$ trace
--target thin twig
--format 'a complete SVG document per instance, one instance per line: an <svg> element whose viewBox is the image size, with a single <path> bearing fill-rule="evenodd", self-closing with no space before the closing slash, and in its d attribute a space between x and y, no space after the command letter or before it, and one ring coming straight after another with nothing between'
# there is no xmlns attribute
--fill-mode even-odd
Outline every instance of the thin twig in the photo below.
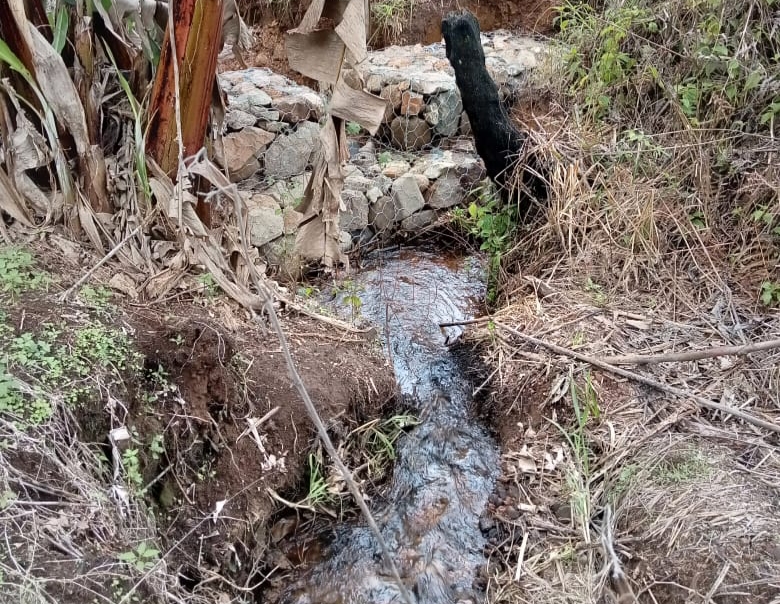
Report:
<svg viewBox="0 0 780 604"><path fill-rule="evenodd" d="M743 345L714 347L704 350L691 351L678 353L671 353L656 355L626 355L607 357L601 359L604 363L616 364L651 364L688 361L731 355L738 356L749 354L754 352L776 348L780 348L780 338L766 341Z"/></svg>
<svg viewBox="0 0 780 604"><path fill-rule="evenodd" d="M691 399L699 405L706 408L723 412L738 418L750 424L775 432L780 433L780 425L757 417L744 411L723 404L717 403L706 398L669 385L625 369L610 364L594 357L580 353L534 337L523 333L500 322L495 322L496 327L504 330L530 343L544 347L554 352L574 358L605 370L683 399Z"/></svg>
<svg viewBox="0 0 780 604"><path fill-rule="evenodd" d="M380 547L383 556L397 585L405 604L413 604L414 601L402 580L397 566L391 555L389 548L380 531L361 493L357 484L336 450L299 374L293 360L283 331L270 298L266 304L266 311L270 322L280 340L281 347L291 378L303 401L308 414L314 424L326 450L339 471L365 518Z"/></svg>
<svg viewBox="0 0 780 604"><path fill-rule="evenodd" d="M455 321L439 323L439 327L442 328L460 326L476 324L480 324L489 321L493 319L493 317L479 317L479 318L464 320Z"/></svg>
<svg viewBox="0 0 780 604"><path fill-rule="evenodd" d="M71 296L73 292L77 290L102 266L117 254L122 247L131 239L137 235L151 220L155 213L150 212L148 216L130 233L122 240L95 265L88 270L77 282L60 295L59 301L64 302Z"/></svg>

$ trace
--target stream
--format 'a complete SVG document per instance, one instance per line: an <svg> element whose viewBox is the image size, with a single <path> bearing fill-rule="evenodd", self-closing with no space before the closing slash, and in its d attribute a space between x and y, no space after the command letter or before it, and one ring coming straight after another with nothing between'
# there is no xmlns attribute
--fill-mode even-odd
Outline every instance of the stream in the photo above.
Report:
<svg viewBox="0 0 780 604"><path fill-rule="evenodd" d="M440 328L438 323L472 319L478 300L484 297L484 272L477 258L437 255L416 249L374 254L347 287L342 287L335 300L343 316L366 319L384 334L403 397L415 408L422 422L398 441L396 466L382 503L371 510L394 557L406 587L417 604L436 604L479 601L473 586L476 570L486 562L483 553L485 542L478 524L496 480L499 466L497 446L483 427L471 417L471 384L462 375L462 370L447 345L462 333L459 327ZM282 599L285 604L381 604L404 601L385 563L375 537L363 522L337 527L324 560L287 589Z"/></svg>

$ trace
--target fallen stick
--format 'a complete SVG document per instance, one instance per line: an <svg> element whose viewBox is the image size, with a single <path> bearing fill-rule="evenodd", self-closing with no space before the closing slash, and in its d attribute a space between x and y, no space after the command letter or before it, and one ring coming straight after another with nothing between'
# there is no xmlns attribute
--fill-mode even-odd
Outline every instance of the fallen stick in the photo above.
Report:
<svg viewBox="0 0 780 604"><path fill-rule="evenodd" d="M459 326L464 326L469 325L478 324L492 320L492 317L478 317L480 318L460 320L456 321L444 322L438 324L439 328L443 328Z"/></svg>
<svg viewBox="0 0 780 604"><path fill-rule="evenodd" d="M565 348L553 343L530 336L499 322L495 322L496 327L504 330L530 343L541 346L560 354L582 361L610 372L684 399L690 399L696 402L700 406L725 413L741 419L750 424L775 432L780 433L780 425L764 420L746 412L710 400L706 398L669 385L608 363L602 360Z"/></svg>
<svg viewBox="0 0 780 604"><path fill-rule="evenodd" d="M655 355L622 355L602 358L603 362L616 365L623 364L655 364L669 362L677 362L697 360L722 356L740 356L759 351L776 348L780 348L780 338L766 341L749 344L732 346L719 346L703 350Z"/></svg>

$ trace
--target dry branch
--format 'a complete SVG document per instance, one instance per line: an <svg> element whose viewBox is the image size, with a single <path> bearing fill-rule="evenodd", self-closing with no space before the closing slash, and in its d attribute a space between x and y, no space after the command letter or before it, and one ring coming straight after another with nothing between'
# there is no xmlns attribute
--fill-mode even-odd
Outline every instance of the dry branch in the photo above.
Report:
<svg viewBox="0 0 780 604"><path fill-rule="evenodd" d="M680 398L692 400L702 407L722 412L738 418L750 424L775 432L780 433L780 425L757 417L749 413L711 400L625 369L616 366L591 356L583 354L547 341L525 334L500 322L496 322L495 326L508 332L530 343L544 347L556 353L571 357L610 372L654 388Z"/></svg>
<svg viewBox="0 0 780 604"><path fill-rule="evenodd" d="M669 353L657 355L625 355L602 358L603 362L611 364L654 364L670 362L679 362L697 360L722 356L740 356L764 350L780 348L780 338L766 341L743 345L714 347L704 350L692 351L677 353Z"/></svg>

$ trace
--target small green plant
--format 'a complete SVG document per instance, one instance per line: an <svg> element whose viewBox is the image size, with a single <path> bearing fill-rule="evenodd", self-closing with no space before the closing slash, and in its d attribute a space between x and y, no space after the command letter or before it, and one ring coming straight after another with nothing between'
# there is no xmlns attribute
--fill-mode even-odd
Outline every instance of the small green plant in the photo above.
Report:
<svg viewBox="0 0 780 604"><path fill-rule="evenodd" d="M162 434L157 434L153 436L153 437L149 445L149 449L152 459L156 461L160 459L165 454L164 437Z"/></svg>
<svg viewBox="0 0 780 604"><path fill-rule="evenodd" d="M692 225L697 229L701 230L706 228L706 221L704 213L700 210L696 210L689 214L689 219Z"/></svg>
<svg viewBox="0 0 780 604"><path fill-rule="evenodd" d="M396 456L396 444L398 439L410 428L419 424L420 420L416 416L408 414L398 414L385 419L376 419L360 426L351 432L346 439L348 450L353 449L357 452L358 456L365 459L372 479L379 480L385 476Z"/></svg>
<svg viewBox="0 0 780 604"><path fill-rule="evenodd" d="M136 448L129 448L122 453L122 466L125 478L128 484L135 492L139 493L142 491L144 484L143 476L141 470L141 464L139 450Z"/></svg>
<svg viewBox="0 0 780 604"><path fill-rule="evenodd" d="M673 457L666 458L657 465L652 472L652 476L659 482L663 484L679 484L703 479L708 477L712 471L712 467L701 451L693 450L689 450Z"/></svg>
<svg viewBox="0 0 780 604"><path fill-rule="evenodd" d="M597 283L593 281L591 277L588 277L584 287L585 291L589 293L593 296L594 302L597 306L604 306L607 301L607 297L603 290L602 286Z"/></svg>
<svg viewBox="0 0 780 604"><path fill-rule="evenodd" d="M79 297L89 306L94 309L99 313L106 313L111 307L111 302L113 295L112 291L108 288L103 286L94 287L90 285L85 285L79 292Z"/></svg>
<svg viewBox="0 0 780 604"><path fill-rule="evenodd" d="M134 568L139 572L143 573L150 569L156 564L159 557L160 551L147 544L146 542L140 542L135 549L117 555L118 560L125 563Z"/></svg>
<svg viewBox="0 0 780 604"><path fill-rule="evenodd" d="M404 21L409 17L414 0L379 0L371 3L371 15L377 29L383 36L386 42L394 42L398 39L403 27Z"/></svg>
<svg viewBox="0 0 780 604"><path fill-rule="evenodd" d="M780 282L772 281L766 281L762 283L760 293L760 299L762 303L767 306L775 306L780 305Z"/></svg>
<svg viewBox="0 0 780 604"><path fill-rule="evenodd" d="M382 168L386 167L393 159L392 153L388 151L384 151L378 154L377 160L379 164Z"/></svg>
<svg viewBox="0 0 780 604"><path fill-rule="evenodd" d="M358 123L349 121L345 126L346 132L349 136L355 136L359 135L361 131L361 127Z"/></svg>
<svg viewBox="0 0 780 604"><path fill-rule="evenodd" d="M363 304L359 294L362 289L358 284L350 280L344 281L339 289L344 292L343 303L347 305L350 309L352 322L355 322L360 316L360 312Z"/></svg>
<svg viewBox="0 0 780 604"><path fill-rule="evenodd" d="M47 274L36 269L32 255L29 251L16 247L5 247L0 249L0 294L9 294L13 300L17 299L21 293L30 290L38 289L46 286L50 282Z"/></svg>
<svg viewBox="0 0 780 604"><path fill-rule="evenodd" d="M476 198L469 205L467 209L455 208L451 214L452 221L455 226L477 240L480 244L480 250L489 253L488 282L488 301L494 302L497 295L497 288L502 256L511 243L516 230L517 222L517 207L512 204L506 205L502 203L494 186L487 180L484 184L472 190L471 196Z"/></svg>
<svg viewBox="0 0 780 604"><path fill-rule="evenodd" d="M322 470L322 463L320 457L311 452L308 457L309 475L307 496L297 505L305 505L310 507L314 507L325 504L331 501L332 497Z"/></svg>
<svg viewBox="0 0 780 604"><path fill-rule="evenodd" d="M219 296L220 289L211 273L205 273L197 276L197 281L200 285L203 292L208 300L213 300Z"/></svg>

